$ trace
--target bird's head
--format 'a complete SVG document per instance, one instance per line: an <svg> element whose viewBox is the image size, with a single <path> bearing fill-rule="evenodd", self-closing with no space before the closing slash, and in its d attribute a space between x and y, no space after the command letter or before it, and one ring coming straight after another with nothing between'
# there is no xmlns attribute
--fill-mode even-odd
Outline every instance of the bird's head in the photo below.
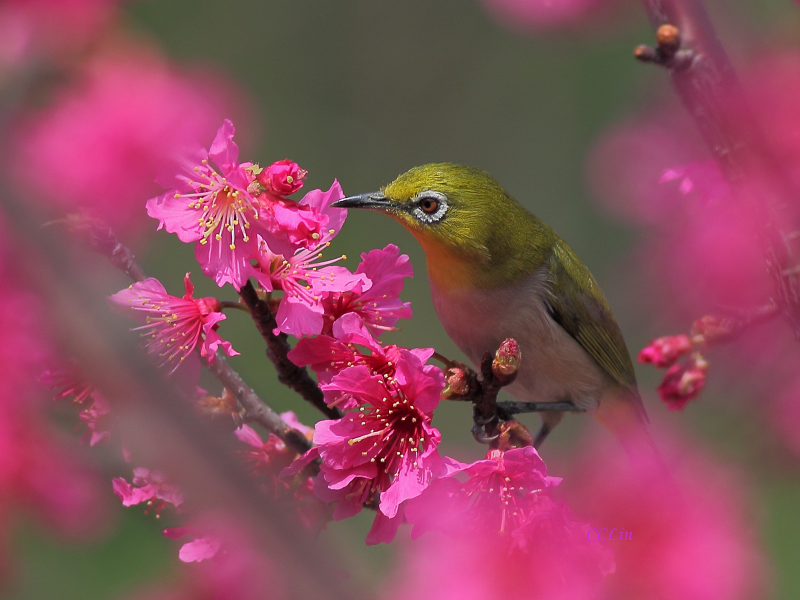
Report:
<svg viewBox="0 0 800 600"><path fill-rule="evenodd" d="M450 287L487 286L514 280L531 271L534 263L541 264L545 245L550 248L552 231L511 197L491 175L477 168L453 163L434 163L413 168L376 192L347 197L333 204L343 208L364 208L388 214L405 226L420 243L425 251L431 278L439 284Z"/></svg>

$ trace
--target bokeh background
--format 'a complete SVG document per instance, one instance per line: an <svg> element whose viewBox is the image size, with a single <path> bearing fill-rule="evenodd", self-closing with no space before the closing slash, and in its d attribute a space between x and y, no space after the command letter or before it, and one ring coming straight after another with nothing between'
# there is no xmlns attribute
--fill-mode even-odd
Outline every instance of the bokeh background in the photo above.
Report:
<svg viewBox="0 0 800 600"><path fill-rule="evenodd" d="M309 171L305 189L327 188L336 177L347 195L375 190L415 164L448 161L472 164L491 172L513 196L550 224L583 259L603 287L633 354L655 336L686 330L693 315L667 309L670 299L653 291L638 245L654 231L610 208L596 182L619 165L605 162L604 142L618 126L662 111L691 129L672 92L666 72L634 62L631 49L654 38L641 8L635 1L612 2L585 19L563 25L527 28L498 19L478 0L295 0L286 3L263 0L140 0L122 5L124 35L160 49L187 72L200 72L223 93L237 98L236 123L243 158L266 164L288 156ZM703 398L681 413L669 413L654 394L660 372L636 365L646 406L657 427L677 430L740 474L748 493L752 527L768 557L773 599L800 598L800 464L756 412L762 401L757 378L769 376L766 370L731 378L722 368L712 374ZM13 582L1 595L11 600L120 598L147 583L175 581L182 566L175 560L176 544L160 535L161 524L140 510L120 507L109 486L109 506L117 515L110 534L77 546L52 534L32 520L20 516L13 532ZM463 359L436 319L428 290L424 255L412 237L396 223L377 214L352 212L333 249L349 256L347 264L354 268L360 253L392 242L411 257L416 276L407 283L404 299L412 302L415 317L386 339L403 346L434 347L449 357ZM798 47L800 7L786 0L722 0L708 3L718 32L738 67L765 54ZM226 336L243 355L230 361L275 409L296 411L304 422L314 422L316 415L278 383L263 355L262 342L245 316L233 313L225 324ZM331 524L325 533L351 552L352 577L369 588L378 584L395 551L390 547L366 547L362 542L372 518L364 513L352 521ZM149 272L175 293L186 270L196 270L190 247L165 234L136 237L132 244ZM478 459L484 452L470 438L471 417L468 406L441 406L434 423L443 433L443 452L465 461ZM606 436L594 421L571 417L551 436L542 453L552 474L563 475L581 446L575 441L585 434ZM200 295L216 293L214 284L197 279Z"/></svg>

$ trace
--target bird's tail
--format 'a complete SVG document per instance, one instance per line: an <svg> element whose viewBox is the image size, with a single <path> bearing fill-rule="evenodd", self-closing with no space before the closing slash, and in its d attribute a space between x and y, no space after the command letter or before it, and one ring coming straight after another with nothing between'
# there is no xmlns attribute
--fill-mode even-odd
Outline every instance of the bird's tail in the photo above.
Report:
<svg viewBox="0 0 800 600"><path fill-rule="evenodd" d="M668 470L661 454L650 432L649 421L640 397L636 390L622 389L616 389L605 393L594 416L598 420L618 438L634 466L643 471L655 474L667 473Z"/></svg>

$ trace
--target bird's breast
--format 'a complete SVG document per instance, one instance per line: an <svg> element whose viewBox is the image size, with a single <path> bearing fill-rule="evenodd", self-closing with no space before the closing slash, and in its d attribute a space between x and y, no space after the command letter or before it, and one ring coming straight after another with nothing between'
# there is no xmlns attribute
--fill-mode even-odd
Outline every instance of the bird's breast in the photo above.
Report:
<svg viewBox="0 0 800 600"><path fill-rule="evenodd" d="M513 285L484 289L453 289L444 287L431 279L431 292L436 311L448 335L477 369L484 352L494 352L505 338L512 337L519 343L522 353L522 363L515 383L507 389L519 401L552 402L570 400L580 407L592 412L609 384L609 379L583 348L549 316L545 303L548 271L541 269L524 280Z"/></svg>

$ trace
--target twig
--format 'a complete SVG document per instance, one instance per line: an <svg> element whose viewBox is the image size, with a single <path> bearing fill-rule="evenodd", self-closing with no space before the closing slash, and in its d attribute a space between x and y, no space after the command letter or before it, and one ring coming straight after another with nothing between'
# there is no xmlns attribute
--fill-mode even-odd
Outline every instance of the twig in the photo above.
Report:
<svg viewBox="0 0 800 600"><path fill-rule="evenodd" d="M266 354L275 367L278 374L279 381L299 393L303 398L314 406L330 419L339 419L344 415L337 407L329 407L325 402L323 394L316 382L310 376L306 368L297 366L289 360L287 355L290 349L286 335L282 333L277 335L273 332L277 327L277 323L268 303L260 298L249 280L240 290L241 297L250 311L253 320L267 345Z"/></svg>

